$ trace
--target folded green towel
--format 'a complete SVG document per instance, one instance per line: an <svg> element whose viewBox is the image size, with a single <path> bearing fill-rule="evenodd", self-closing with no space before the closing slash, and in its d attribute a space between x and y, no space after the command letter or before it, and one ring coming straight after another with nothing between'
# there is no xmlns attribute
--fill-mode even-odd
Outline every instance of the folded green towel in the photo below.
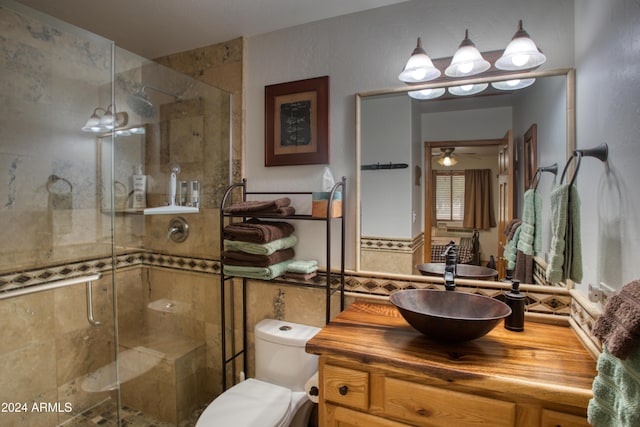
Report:
<svg viewBox="0 0 640 427"><path fill-rule="evenodd" d="M621 360L610 354L605 345L597 363L598 374L594 380L592 389L593 397L589 402L587 414L587 418L590 424L595 427L625 427L640 426L640 347L636 349L627 359Z"/></svg>
<svg viewBox="0 0 640 427"><path fill-rule="evenodd" d="M224 240L224 249L227 251L239 251L252 254L261 255L270 255L276 252L276 251L290 248L296 245L297 241L297 237L294 234L286 237L262 244L235 240Z"/></svg>
<svg viewBox="0 0 640 427"><path fill-rule="evenodd" d="M314 260L310 260L306 261L302 260L296 260L289 264L286 271L295 273L306 274L311 273L317 270L318 261Z"/></svg>
<svg viewBox="0 0 640 427"><path fill-rule="evenodd" d="M266 267L258 267L242 266L224 265L223 270L225 275L241 277L262 280L271 280L285 273L288 265L293 261L288 260Z"/></svg>

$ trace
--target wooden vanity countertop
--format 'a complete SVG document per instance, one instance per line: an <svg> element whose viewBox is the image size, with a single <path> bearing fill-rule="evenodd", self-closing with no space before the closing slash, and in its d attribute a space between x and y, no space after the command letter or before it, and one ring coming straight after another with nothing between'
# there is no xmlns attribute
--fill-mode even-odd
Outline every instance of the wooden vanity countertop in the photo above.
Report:
<svg viewBox="0 0 640 427"><path fill-rule="evenodd" d="M306 352L368 365L409 375L422 375L445 384L456 384L481 390L491 390L585 408L592 395L591 388L596 373L596 363L569 327L531 322L526 322L524 332L507 331L501 323L485 336L469 342L454 344L441 343L431 340L410 326L393 305L364 302L355 302L340 314L307 343Z"/></svg>

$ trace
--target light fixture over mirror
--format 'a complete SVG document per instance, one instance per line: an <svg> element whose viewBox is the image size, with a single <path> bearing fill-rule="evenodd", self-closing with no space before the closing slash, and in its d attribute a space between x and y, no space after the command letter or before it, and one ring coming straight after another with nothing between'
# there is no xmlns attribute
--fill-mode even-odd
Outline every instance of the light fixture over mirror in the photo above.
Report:
<svg viewBox="0 0 640 427"><path fill-rule="evenodd" d="M449 93L453 95L460 96L467 96L477 94L483 91L488 87L488 83L479 83L477 84L468 84L457 86L453 86L448 88Z"/></svg>
<svg viewBox="0 0 640 427"><path fill-rule="evenodd" d="M102 133L110 131L116 128L120 128L126 126L128 122L128 113L124 112L114 112L113 105L109 105L107 109L100 107L95 108L92 114L85 124L81 129L86 132L98 133Z"/></svg>
<svg viewBox="0 0 640 427"><path fill-rule="evenodd" d="M522 26L522 19L518 25L518 30L504 51L490 51L482 53L478 50L468 36L468 30L465 30L465 37L453 57L431 60L422 47L421 38L417 38L417 45L399 77L400 80L410 85L416 85L427 82L443 82L442 88L434 88L430 90L422 88L409 91L408 95L415 99L424 100L434 99L445 94L441 89L449 86L449 93L456 96L464 96L473 95L485 90L489 85L467 84L463 85L449 84L458 80L475 77L504 76L505 80L491 85L495 88L501 90L516 90L528 87L534 82L529 79L518 79L514 74L539 67L547 60Z"/></svg>
<svg viewBox="0 0 640 427"><path fill-rule="evenodd" d="M516 71L530 69L542 65L546 60L546 56L541 52L525 30L523 28L522 20L519 20L518 29L511 41L506 48L502 56L495 62L495 67L501 70Z"/></svg>
<svg viewBox="0 0 640 427"><path fill-rule="evenodd" d="M431 88L427 89L413 91L409 91L408 94L412 98L420 100L425 100L434 99L444 95L446 89L442 88Z"/></svg>
<svg viewBox="0 0 640 427"><path fill-rule="evenodd" d="M399 77L400 80L406 83L420 83L429 81L441 76L441 71L434 66L431 60L422 47L421 38L417 37L417 44Z"/></svg>
<svg viewBox="0 0 640 427"><path fill-rule="evenodd" d="M452 77L466 77L476 75L482 73L490 68L490 63L484 59L482 55L475 46L473 42L468 37L468 30L465 30L465 37L453 57L450 65L445 69L445 75Z"/></svg>
<svg viewBox="0 0 640 427"><path fill-rule="evenodd" d="M492 87L499 90L511 90L522 89L531 86L535 82L535 78L530 78L526 79L513 79L504 81L496 82L491 83Z"/></svg>

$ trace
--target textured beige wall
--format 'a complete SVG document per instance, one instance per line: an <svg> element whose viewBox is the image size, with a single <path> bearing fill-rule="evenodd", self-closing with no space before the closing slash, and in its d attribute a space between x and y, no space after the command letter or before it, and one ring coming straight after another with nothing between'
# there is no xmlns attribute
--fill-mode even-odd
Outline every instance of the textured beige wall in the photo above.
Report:
<svg viewBox="0 0 640 427"><path fill-rule="evenodd" d="M229 41L174 54L164 57L154 59L154 61L206 83L231 93L233 105L232 112L232 126L233 174L234 180L239 180L243 175L244 107L244 94L243 90L245 83L244 73L245 55L246 50L244 37Z"/></svg>

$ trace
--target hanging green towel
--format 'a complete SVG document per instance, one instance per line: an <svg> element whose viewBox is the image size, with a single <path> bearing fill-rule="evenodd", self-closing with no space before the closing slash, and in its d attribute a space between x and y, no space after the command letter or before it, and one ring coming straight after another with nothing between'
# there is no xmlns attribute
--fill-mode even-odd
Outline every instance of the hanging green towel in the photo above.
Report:
<svg viewBox="0 0 640 427"><path fill-rule="evenodd" d="M563 269L565 249L565 242L567 221L569 187L565 184L560 184L550 193L551 223L551 232L552 236L550 246L549 260L546 271L546 278L549 282L554 283L560 282L565 278Z"/></svg>
<svg viewBox="0 0 640 427"><path fill-rule="evenodd" d="M517 245L520 238L521 231L522 229L521 224L518 224L512 238L507 241L504 248L504 257L508 260L507 269L514 270L516 266L517 252Z"/></svg>
<svg viewBox="0 0 640 427"><path fill-rule="evenodd" d="M568 205L569 212L568 213L567 234L568 256L566 257L564 269L566 277L578 283L582 281L583 275L581 240L580 209L580 197L579 197L577 188L574 184L570 190Z"/></svg>
<svg viewBox="0 0 640 427"><path fill-rule="evenodd" d="M517 249L521 251L526 255L533 255L541 250L541 222L542 200L537 191L533 189L525 191L524 198L520 239L518 240Z"/></svg>
<svg viewBox="0 0 640 427"><path fill-rule="evenodd" d="M583 276L582 263L580 215L580 200L576 186L569 187L565 184L561 184L552 191L550 195L551 217L551 231L552 235L549 261L546 272L546 277L548 281L553 283L560 282L568 278L576 282L581 282Z"/></svg>
<svg viewBox="0 0 640 427"><path fill-rule="evenodd" d="M605 345L597 363L598 374L594 380L592 388L593 398L589 401L587 415L588 422L594 427L627 427L640 426L640 347L636 349L631 355L624 360L619 359L609 353Z"/></svg>

